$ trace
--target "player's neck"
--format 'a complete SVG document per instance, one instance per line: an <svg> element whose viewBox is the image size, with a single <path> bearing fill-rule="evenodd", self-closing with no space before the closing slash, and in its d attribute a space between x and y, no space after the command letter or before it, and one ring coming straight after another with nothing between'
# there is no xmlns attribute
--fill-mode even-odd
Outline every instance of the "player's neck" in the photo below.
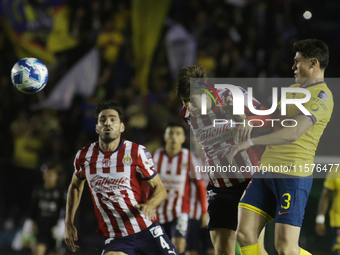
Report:
<svg viewBox="0 0 340 255"><path fill-rule="evenodd" d="M315 83L324 81L324 74L325 73L321 72L320 73L304 80L306 81L302 84L300 85L303 87L307 86L311 84L314 84Z"/></svg>
<svg viewBox="0 0 340 255"><path fill-rule="evenodd" d="M118 147L120 143L121 139L121 137L118 138L109 143L107 143L103 142L100 138L99 141L99 146L101 150L105 152L108 151L115 151Z"/></svg>
<svg viewBox="0 0 340 255"><path fill-rule="evenodd" d="M171 157L175 156L181 151L182 147L181 145L177 145L177 144L174 145L170 144L166 144L165 149L166 154Z"/></svg>

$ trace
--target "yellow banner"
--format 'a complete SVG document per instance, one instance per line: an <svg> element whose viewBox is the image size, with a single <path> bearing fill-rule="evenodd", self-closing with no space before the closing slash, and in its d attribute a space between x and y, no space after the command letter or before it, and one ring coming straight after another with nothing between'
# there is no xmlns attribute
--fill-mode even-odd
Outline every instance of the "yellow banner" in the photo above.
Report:
<svg viewBox="0 0 340 255"><path fill-rule="evenodd" d="M155 50L159 41L162 29L164 26L164 21L167 16L171 1L169 0L132 0L132 39L137 75L137 80L141 89L142 94L148 94L148 80L151 64Z"/></svg>
<svg viewBox="0 0 340 255"><path fill-rule="evenodd" d="M65 0L60 0L55 2L55 5L51 5L42 10L40 5L37 9L25 1L18 1L9 0L5 2L0 2L0 8L1 24L5 33L12 43L15 52L18 58L31 57L35 57L37 58L46 64L52 64L56 61L54 53L70 49L77 45L77 40L70 35L69 30L69 16L70 12ZM47 3L41 3L43 7Z"/></svg>

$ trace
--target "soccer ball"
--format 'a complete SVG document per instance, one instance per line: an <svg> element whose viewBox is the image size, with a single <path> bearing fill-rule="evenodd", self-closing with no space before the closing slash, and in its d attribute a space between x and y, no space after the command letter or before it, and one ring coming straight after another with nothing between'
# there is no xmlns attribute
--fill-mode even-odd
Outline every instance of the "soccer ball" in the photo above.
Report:
<svg viewBox="0 0 340 255"><path fill-rule="evenodd" d="M46 66L39 60L35 58L23 58L16 63L13 67L11 71L11 78L12 82L16 88L20 91L24 93L31 94L38 92L46 86L48 78L48 70Z"/></svg>

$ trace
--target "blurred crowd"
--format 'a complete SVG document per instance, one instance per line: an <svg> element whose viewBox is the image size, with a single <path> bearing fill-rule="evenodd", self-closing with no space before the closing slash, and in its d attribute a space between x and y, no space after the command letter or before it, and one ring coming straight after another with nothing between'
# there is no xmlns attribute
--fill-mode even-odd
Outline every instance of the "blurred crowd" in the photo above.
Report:
<svg viewBox="0 0 340 255"><path fill-rule="evenodd" d="M176 97L174 87L177 70L188 64L199 64L207 69L210 77L292 77L292 55L291 46L293 41L305 35L305 25L298 19L291 18L298 8L288 1L242 0L173 0L153 61L149 78L149 94L142 94L137 81L132 43L131 12L131 2L122 0L68 1L71 11L69 32L79 43L75 48L56 54L57 63L49 67L49 79L48 84L43 91L33 95L27 95L20 92L11 84L10 71L17 58L10 42L0 30L0 124L1 128L0 137L0 182L1 186L0 207L7 210L0 210L0 232L20 228L29 206L30 197L33 187L42 182L40 166L49 159L57 160L64 167L60 184L66 187L72 175L74 157L78 149L96 140L94 113L97 102L103 99L112 99L118 101L125 109L127 130L123 133L124 138L145 145L151 152L162 145L162 135L166 124L170 121L180 120L181 101ZM77 60L96 45L100 52L100 76L97 82L95 92L88 98L76 97L69 110L44 109L32 110L32 105L43 100ZM89 224L80 228L80 232L91 228ZM0 249L7 244L0 242ZM90 217L83 214L83 218ZM90 230L94 232L95 227Z"/></svg>

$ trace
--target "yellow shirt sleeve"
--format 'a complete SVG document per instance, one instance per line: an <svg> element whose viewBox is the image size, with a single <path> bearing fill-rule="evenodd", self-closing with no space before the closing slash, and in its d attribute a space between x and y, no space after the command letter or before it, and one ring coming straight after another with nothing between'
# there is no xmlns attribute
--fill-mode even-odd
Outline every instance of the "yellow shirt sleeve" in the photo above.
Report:
<svg viewBox="0 0 340 255"><path fill-rule="evenodd" d="M310 91L311 93L311 99L303 105L311 114L309 117L310 117L314 124L318 121L325 118L330 118L331 112L330 110L332 109L331 105L331 98L332 96L329 91L320 89L314 89Z"/></svg>
<svg viewBox="0 0 340 255"><path fill-rule="evenodd" d="M335 184L335 179L333 178L328 178L330 177L326 178L325 182L324 183L324 187L325 187L330 190L334 191L336 189Z"/></svg>

